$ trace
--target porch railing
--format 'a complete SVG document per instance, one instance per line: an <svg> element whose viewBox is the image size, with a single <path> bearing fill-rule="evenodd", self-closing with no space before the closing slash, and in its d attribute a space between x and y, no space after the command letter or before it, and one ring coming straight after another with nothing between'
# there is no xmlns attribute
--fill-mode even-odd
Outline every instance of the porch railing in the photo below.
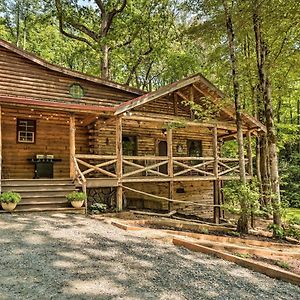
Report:
<svg viewBox="0 0 300 300"><path fill-rule="evenodd" d="M160 178L181 178L190 176L195 177L210 177L211 179L223 177L237 177L239 173L239 160L234 158L219 158L216 160L212 157L174 157L170 158L166 156L123 156L122 161L122 174L120 178L117 177L116 169L117 159L115 155L98 155L80 154L75 155L76 179L86 183L86 176L94 178L101 178L122 179L139 177ZM248 159L245 159L246 164L248 164Z"/></svg>

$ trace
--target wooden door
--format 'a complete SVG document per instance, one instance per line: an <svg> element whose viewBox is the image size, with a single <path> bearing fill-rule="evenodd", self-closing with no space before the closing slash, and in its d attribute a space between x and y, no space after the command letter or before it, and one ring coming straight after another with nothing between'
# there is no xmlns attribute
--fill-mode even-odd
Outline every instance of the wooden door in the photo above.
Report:
<svg viewBox="0 0 300 300"><path fill-rule="evenodd" d="M159 156L167 156L167 142L165 141L159 141L158 146L158 152ZM165 164L159 167L159 172L163 173L164 174L168 174L168 168L167 164Z"/></svg>

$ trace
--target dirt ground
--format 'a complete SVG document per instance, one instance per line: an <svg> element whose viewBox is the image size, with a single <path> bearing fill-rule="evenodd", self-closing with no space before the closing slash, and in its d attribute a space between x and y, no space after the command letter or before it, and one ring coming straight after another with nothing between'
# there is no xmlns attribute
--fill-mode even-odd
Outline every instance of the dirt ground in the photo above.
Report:
<svg viewBox="0 0 300 300"><path fill-rule="evenodd" d="M0 262L0 299L161 299L284 299L297 299L300 294L300 288L291 284L279 281L228 262L158 241L136 236L132 233L124 231L104 222L79 215L65 214L0 214L0 245L1 249Z"/></svg>

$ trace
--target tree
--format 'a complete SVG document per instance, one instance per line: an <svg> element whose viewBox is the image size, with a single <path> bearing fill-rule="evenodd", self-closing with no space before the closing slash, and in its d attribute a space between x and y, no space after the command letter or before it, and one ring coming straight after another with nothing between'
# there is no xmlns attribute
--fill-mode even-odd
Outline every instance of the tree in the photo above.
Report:
<svg viewBox="0 0 300 300"><path fill-rule="evenodd" d="M233 94L234 98L236 115L237 137L239 160L240 180L242 185L246 185L246 173L245 166L244 149L243 138L242 117L239 82L237 66L236 55L235 43L234 32L232 21L232 16L228 6L227 0L223 0L223 4L226 23L227 34L228 44L228 48L230 56L233 90ZM238 222L237 230L242 233L248 233L248 205L247 200L243 197L240 198L241 212Z"/></svg>
<svg viewBox="0 0 300 300"><path fill-rule="evenodd" d="M105 79L109 79L109 65L110 61L109 56L113 46L108 44L108 36L112 28L114 20L123 12L127 4L127 0L123 0L112 3L116 1L107 2L100 0L95 0L96 9L92 6L83 6L77 1L67 1L55 0L55 6L56 6L60 32L64 35L68 37L85 43L95 50L101 49L100 67L101 73L101 77ZM130 43L131 39L115 46L113 48L121 47Z"/></svg>

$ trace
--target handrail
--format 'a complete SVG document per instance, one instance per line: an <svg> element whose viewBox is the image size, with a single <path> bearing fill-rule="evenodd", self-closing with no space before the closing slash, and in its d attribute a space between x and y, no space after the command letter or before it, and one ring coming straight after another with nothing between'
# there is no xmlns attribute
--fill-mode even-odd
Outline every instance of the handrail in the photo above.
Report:
<svg viewBox="0 0 300 300"><path fill-rule="evenodd" d="M75 167L75 172L79 175L75 178L81 186L82 188L82 190L86 197L85 198L85 212L87 215L87 181L85 177L80 169L77 161L76 156L73 156L74 165ZM80 181L79 176L80 176L82 181Z"/></svg>

